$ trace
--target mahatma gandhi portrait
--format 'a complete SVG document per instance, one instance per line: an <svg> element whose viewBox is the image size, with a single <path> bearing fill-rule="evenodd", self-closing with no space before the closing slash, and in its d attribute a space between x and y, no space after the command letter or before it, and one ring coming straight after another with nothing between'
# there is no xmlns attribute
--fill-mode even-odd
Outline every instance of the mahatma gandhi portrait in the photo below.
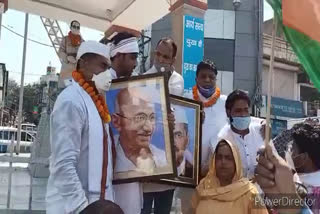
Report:
<svg viewBox="0 0 320 214"><path fill-rule="evenodd" d="M150 93L150 89L146 87L133 87L129 88L120 89L116 97L115 106L115 111L112 115L112 123L118 133L116 140L116 162L114 175L116 179L121 178L145 176L156 174L162 167L166 167L168 163L165 150L157 147L156 145L152 144L152 138L156 129L157 117L155 110L155 104L153 101L152 93Z"/></svg>

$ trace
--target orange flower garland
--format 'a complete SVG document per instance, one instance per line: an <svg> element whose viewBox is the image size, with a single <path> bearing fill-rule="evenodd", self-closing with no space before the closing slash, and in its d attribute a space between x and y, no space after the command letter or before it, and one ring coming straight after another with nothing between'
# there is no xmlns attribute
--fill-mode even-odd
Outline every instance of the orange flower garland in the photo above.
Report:
<svg viewBox="0 0 320 214"><path fill-rule="evenodd" d="M79 35L75 35L70 31L68 34L69 37L71 41L72 46L80 46L81 42L81 36Z"/></svg>
<svg viewBox="0 0 320 214"><path fill-rule="evenodd" d="M194 86L193 87L193 96L194 100L202 102L204 107L210 107L215 104L220 97L220 90L217 86L215 92L210 98L207 102L203 102L201 101L199 96L198 91L197 85L196 85Z"/></svg>
<svg viewBox="0 0 320 214"><path fill-rule="evenodd" d="M88 93L94 102L98 111L100 116L104 123L108 123L112 120L111 119L108 108L106 104L105 98L99 94L97 92L94 87L90 86L84 79L83 75L79 72L77 71L73 71L72 74L73 79Z"/></svg>

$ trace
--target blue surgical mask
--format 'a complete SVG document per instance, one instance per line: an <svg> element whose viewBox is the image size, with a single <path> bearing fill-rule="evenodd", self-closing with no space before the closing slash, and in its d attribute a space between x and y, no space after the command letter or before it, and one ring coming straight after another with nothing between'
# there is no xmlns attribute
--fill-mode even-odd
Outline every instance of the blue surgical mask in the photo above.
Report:
<svg viewBox="0 0 320 214"><path fill-rule="evenodd" d="M198 85L197 84L198 89L201 94L202 95L206 98L208 98L212 96L215 91L215 88L212 87L208 88L204 88Z"/></svg>
<svg viewBox="0 0 320 214"><path fill-rule="evenodd" d="M249 128L250 123L251 121L251 117L249 116L245 117L233 117L230 119L231 121L232 126L238 130L243 131Z"/></svg>

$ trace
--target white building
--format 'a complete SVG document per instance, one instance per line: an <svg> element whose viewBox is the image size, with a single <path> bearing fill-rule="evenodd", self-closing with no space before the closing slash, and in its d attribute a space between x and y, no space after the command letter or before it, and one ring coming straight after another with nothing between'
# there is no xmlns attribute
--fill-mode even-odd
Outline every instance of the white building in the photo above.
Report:
<svg viewBox="0 0 320 214"><path fill-rule="evenodd" d="M49 98L55 95L58 91L58 83L59 77L56 73L56 68L54 67L48 66L47 69L47 74L40 77L40 84L43 85L43 90L41 102L42 104L46 105L50 104L49 102Z"/></svg>

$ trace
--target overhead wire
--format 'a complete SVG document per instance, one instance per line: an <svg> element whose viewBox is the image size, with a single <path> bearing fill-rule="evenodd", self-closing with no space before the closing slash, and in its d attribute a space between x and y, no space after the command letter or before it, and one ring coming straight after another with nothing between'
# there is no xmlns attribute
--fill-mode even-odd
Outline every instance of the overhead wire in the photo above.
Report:
<svg viewBox="0 0 320 214"><path fill-rule="evenodd" d="M25 75L34 76L42 76L43 74L30 73L26 73ZM21 74L21 72L10 71L10 73Z"/></svg>
<svg viewBox="0 0 320 214"><path fill-rule="evenodd" d="M24 38L24 36L16 32L8 27L4 25L1 25L2 27L14 34L22 38ZM29 41L36 43L40 45L42 45L48 47L53 47L52 45L44 44L46 43L39 42L35 40L31 39L28 38Z"/></svg>

